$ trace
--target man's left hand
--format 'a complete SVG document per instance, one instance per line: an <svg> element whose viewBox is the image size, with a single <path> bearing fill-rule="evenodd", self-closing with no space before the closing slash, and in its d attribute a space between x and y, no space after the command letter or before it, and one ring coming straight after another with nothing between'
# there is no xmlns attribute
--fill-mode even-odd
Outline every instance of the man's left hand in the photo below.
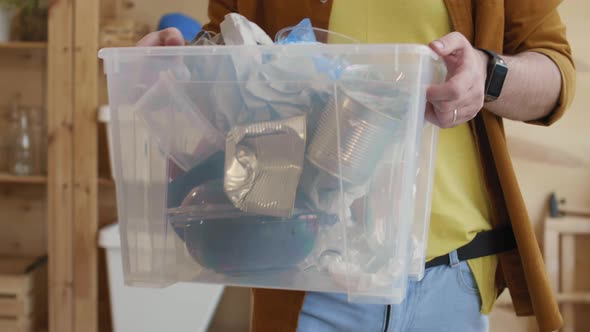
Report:
<svg viewBox="0 0 590 332"><path fill-rule="evenodd" d="M446 83L429 86L427 93L427 102L426 116L427 120L443 128L450 128L466 122L474 118L483 107L485 96L485 91L486 70L488 58L486 54L472 47L469 41L460 33L454 32L430 43L429 47L443 59L447 67Z"/></svg>

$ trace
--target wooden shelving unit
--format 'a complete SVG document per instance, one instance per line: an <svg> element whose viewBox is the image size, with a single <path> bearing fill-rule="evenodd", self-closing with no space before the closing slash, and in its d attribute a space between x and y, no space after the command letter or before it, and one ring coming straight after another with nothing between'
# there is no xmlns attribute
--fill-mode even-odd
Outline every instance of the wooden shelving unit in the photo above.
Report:
<svg viewBox="0 0 590 332"><path fill-rule="evenodd" d="M20 176L4 173L0 173L0 184L6 183L25 184L46 184L47 182L47 177L42 175L34 176Z"/></svg>
<svg viewBox="0 0 590 332"><path fill-rule="evenodd" d="M46 50L48 44L45 42L30 42L12 41L14 42L10 42L0 43L0 50L4 49L21 50Z"/></svg>
<svg viewBox="0 0 590 332"><path fill-rule="evenodd" d="M0 170L0 207L1 215L0 232L4 237L3 243L0 247L0 288L10 285L13 280L23 285L28 284L34 279L34 290L14 288L9 292L4 288L0 295L0 331L36 331L40 329L47 329L47 320L45 316L42 323L33 322L29 319L36 319L36 312L47 316L47 293L49 288L47 278L47 266L44 267L42 280L25 272L24 266L29 265L35 257L45 256L47 252L47 199L46 188L48 181L48 175L35 175L19 176L9 173L8 168L6 150L2 149L0 156L2 166ZM0 117L0 134L8 135L10 106L18 97L18 103L26 107L30 106L40 109L45 108L46 80L46 56L48 48L48 42L33 42L11 41L0 43L0 74L3 78L0 89L0 106L2 113ZM7 262L14 266L15 271L23 270L18 274L13 275L7 269ZM16 258L31 257L24 260ZM40 120L44 126L44 120ZM12 308L12 312L6 308Z"/></svg>
<svg viewBox="0 0 590 332"><path fill-rule="evenodd" d="M0 75L2 79L0 83L0 135L2 135L2 148L0 152L0 234L4 235L0 248L0 331L35 331L47 329L48 295L49 288L47 263L43 263L43 269L31 272L28 267L33 266L36 258L47 256L47 187L49 175L36 175L18 176L10 173L7 161L7 151L4 147L9 145L9 135L11 106L17 99L20 106L33 108L38 113L35 121L45 126L44 113L46 105L47 62L48 42L9 41L0 43Z"/></svg>

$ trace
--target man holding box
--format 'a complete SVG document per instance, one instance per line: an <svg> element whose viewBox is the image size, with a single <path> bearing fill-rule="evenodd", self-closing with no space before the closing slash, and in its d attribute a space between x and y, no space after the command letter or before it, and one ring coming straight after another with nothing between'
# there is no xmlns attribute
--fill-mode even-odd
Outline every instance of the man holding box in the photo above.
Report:
<svg viewBox="0 0 590 332"><path fill-rule="evenodd" d="M448 71L447 82L428 88L426 118L443 129L440 134L425 277L421 282L411 282L404 303L397 306L349 304L345 295L274 290L253 290L253 331L488 331L487 316L502 289L509 288L517 315L536 315L541 331L558 330L563 322L548 283L540 251L509 159L502 123L502 118L542 125L552 124L561 116L574 97L575 71L563 24L557 11L559 0L482 1L448 0L405 1L399 0L287 0L273 1L251 0L209 0L210 23L203 29L218 32L220 23L229 12L238 12L259 25L272 37L281 28L294 25L308 16L315 26L344 34L367 43L427 43L446 63ZM172 46L185 44L178 30L168 29L147 35L137 46Z"/></svg>

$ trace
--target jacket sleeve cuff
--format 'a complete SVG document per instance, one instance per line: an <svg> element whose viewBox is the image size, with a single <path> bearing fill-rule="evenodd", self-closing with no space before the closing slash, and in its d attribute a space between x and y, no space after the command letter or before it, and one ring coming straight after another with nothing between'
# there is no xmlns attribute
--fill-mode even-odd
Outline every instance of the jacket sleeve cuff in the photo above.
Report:
<svg viewBox="0 0 590 332"><path fill-rule="evenodd" d="M568 57L557 51L540 47L539 49L529 49L528 52L536 52L545 55L557 65L561 75L561 89L559 97L555 107L547 116L539 119L528 121L525 123L544 126L548 126L554 123L561 118L565 111L570 105L573 99L575 92L575 67Z"/></svg>

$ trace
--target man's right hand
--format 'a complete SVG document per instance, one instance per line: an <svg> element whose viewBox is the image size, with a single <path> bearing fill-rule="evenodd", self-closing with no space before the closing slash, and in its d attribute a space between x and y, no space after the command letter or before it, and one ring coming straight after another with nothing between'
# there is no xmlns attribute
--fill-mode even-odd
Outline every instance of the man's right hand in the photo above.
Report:
<svg viewBox="0 0 590 332"><path fill-rule="evenodd" d="M144 37L138 42L136 46L140 47L161 46L181 46L185 45L184 39L181 33L178 29L174 28L168 28L163 30L150 33Z"/></svg>

